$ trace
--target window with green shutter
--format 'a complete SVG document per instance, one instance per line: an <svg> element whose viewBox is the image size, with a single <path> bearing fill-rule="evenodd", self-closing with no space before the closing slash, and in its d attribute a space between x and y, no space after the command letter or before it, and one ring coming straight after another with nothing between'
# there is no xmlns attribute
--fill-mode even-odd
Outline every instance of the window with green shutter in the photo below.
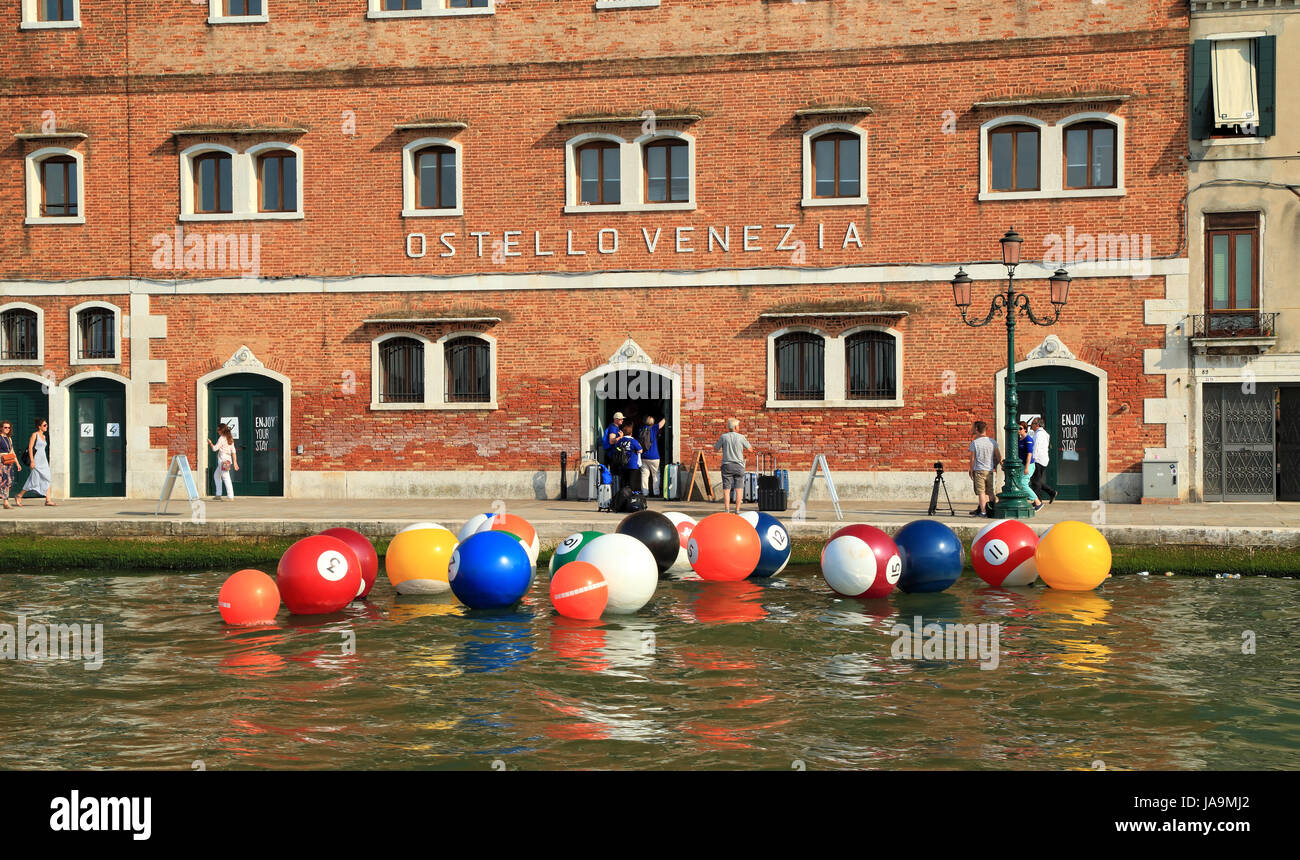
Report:
<svg viewBox="0 0 1300 860"><path fill-rule="evenodd" d="M1276 134L1276 36L1264 36L1249 40L1200 39L1192 44L1189 102L1189 133L1193 140L1229 137L1268 137ZM1258 114L1253 119L1227 124L1216 124L1216 104L1249 104ZM1242 93L1216 93L1215 86L1250 87L1254 92ZM1243 72L1240 59L1236 63L1226 62L1233 53L1244 58L1249 67ZM1227 70L1234 70L1227 78L1220 77ZM1249 48L1241 50L1241 42L1246 42Z"/></svg>

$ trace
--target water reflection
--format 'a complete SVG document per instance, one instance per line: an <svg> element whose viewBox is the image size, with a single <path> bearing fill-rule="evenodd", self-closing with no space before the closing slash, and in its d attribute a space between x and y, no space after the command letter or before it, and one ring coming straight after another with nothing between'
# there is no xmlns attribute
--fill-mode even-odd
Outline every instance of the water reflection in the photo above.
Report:
<svg viewBox="0 0 1300 860"><path fill-rule="evenodd" d="M636 615L576 623L552 614L542 581L518 609L503 613L469 613L449 595L397 597L382 580L371 600L322 619L289 618L269 627L227 628L215 614L215 596L226 574L113 577L85 573L0 577L0 605L11 615L105 624L105 667L94 673L70 662L0 664L0 768L188 767L199 758L212 770L225 767L384 768L451 766L482 768L509 754L509 768L773 767L785 770L796 757L812 768L1085 768L1100 757L1108 769L1300 767L1300 685L1292 645L1300 616L1300 581L1113 578L1098 592L1055 592L1047 588L989 589L967 577L945 592L856 602L828 595L815 567L788 570L771 582L714 583L664 579L652 603ZM943 628L997 622L1002 658L996 670L981 671L978 660L901 660L891 654L895 624L912 628L917 620ZM1258 637L1258 653L1242 654L1243 630Z"/></svg>
<svg viewBox="0 0 1300 860"><path fill-rule="evenodd" d="M500 611L470 610L465 612L465 618L468 623L461 641L453 651L452 662L466 673L491 673L502 672L529 659L534 652L532 623L534 619L533 611L521 607L520 609Z"/></svg>
<svg viewBox="0 0 1300 860"><path fill-rule="evenodd" d="M261 679L273 676L283 669L286 660L271 649L288 641L286 633L273 631L266 627L251 629L227 629L224 633L224 639L238 649L234 652L223 657L218 666L221 672L234 677L246 679Z"/></svg>
<svg viewBox="0 0 1300 860"><path fill-rule="evenodd" d="M708 582L703 584L691 603L691 610L695 620L701 623L714 624L756 622L765 619L768 613L760 601L764 594L764 588L747 581L731 582Z"/></svg>
<svg viewBox="0 0 1300 860"><path fill-rule="evenodd" d="M1037 595L1038 608L1051 616L1048 620L1053 626L1080 627L1088 628L1105 625L1112 602L1096 593L1064 591L1048 588ZM1099 629L1087 637L1075 635L1051 635L1048 641L1064 650L1051 656L1054 661L1065 668L1078 672L1102 673L1112 654L1112 648L1097 640L1107 632Z"/></svg>
<svg viewBox="0 0 1300 860"><path fill-rule="evenodd" d="M578 620L556 615L552 619L548 643L551 652L569 668L587 672L599 672L608 668L609 664L602 653L607 643L602 620Z"/></svg>

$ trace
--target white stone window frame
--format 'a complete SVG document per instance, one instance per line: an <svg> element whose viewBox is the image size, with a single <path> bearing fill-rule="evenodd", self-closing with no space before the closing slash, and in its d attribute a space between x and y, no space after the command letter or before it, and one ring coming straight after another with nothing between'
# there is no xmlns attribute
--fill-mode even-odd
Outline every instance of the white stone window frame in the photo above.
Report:
<svg viewBox="0 0 1300 860"><path fill-rule="evenodd" d="M833 122L819 125L805 132L802 136L802 207L864 206L868 204L867 182L868 134L866 129L850 123ZM861 193L854 197L818 198L814 196L815 188L815 173L813 159L813 140L826 134L836 132L850 133L858 136L860 157L859 172Z"/></svg>
<svg viewBox="0 0 1300 860"><path fill-rule="evenodd" d="M843 331L836 339L840 341L839 354L839 371L843 376L843 405L867 408L890 408L903 406L903 340L902 333L893 327L871 323L864 323ZM893 337L895 354L894 361L895 397L890 399L856 399L848 397L847 341L853 336L866 331L879 332ZM839 402L831 405L840 406Z"/></svg>
<svg viewBox="0 0 1300 860"><path fill-rule="evenodd" d="M980 201L1114 197L1125 197L1126 123L1123 117L1104 111L1085 111L1073 114L1051 124L1027 115L1004 115L988 120L980 126L979 159ZM1084 121L1097 121L1109 123L1116 128L1116 185L1112 188L1069 189L1064 186L1064 144L1065 128ZM998 127L1012 124L1023 124L1037 127L1040 137L1039 149L1040 189L1033 191L990 191L991 173L989 163L989 134Z"/></svg>
<svg viewBox="0 0 1300 860"><path fill-rule="evenodd" d="M656 8L660 6L660 0L596 0L595 5L595 9L599 11L604 10L630 9L645 8Z"/></svg>
<svg viewBox="0 0 1300 860"><path fill-rule="evenodd" d="M652 134L645 134L630 140L608 132L593 132L580 134L568 140L565 146L565 214L628 213L646 213L672 211L694 211L696 207L696 148L694 136L679 130L658 130ZM683 140L688 146L688 169L689 173L688 200L683 202L661 203L646 202L648 178L644 165L644 149L647 144L671 138ZM579 202L581 189L577 150L584 144L602 140L619 145L620 182L620 204L583 204Z"/></svg>
<svg viewBox="0 0 1300 860"><path fill-rule="evenodd" d="M411 331L391 331L374 338L371 343L371 400L370 407L372 411L431 409L437 405L431 398L432 371L431 360L434 353L441 351L435 348L435 343L426 337ZM424 372L424 398L418 402L398 402L386 403L380 398L383 390L382 365L380 357L382 344L390 340L401 338L419 341L422 345Z"/></svg>
<svg viewBox="0 0 1300 860"><path fill-rule="evenodd" d="M651 212L662 211L693 211L696 207L696 144L694 136L686 132L677 130L658 130L654 133L641 135L634 140L637 180L634 185L639 195L639 211ZM687 144L688 161L688 201L657 203L647 202L648 171L645 167L644 152L647 145L667 139L675 139L683 141Z"/></svg>
<svg viewBox="0 0 1300 860"><path fill-rule="evenodd" d="M44 309L30 303L17 301L0 304L0 315L12 310L25 310L34 312L36 316L36 328L37 346L35 359L9 360L3 362L2 366L43 366L45 362L44 351L45 342L44 329Z"/></svg>
<svg viewBox="0 0 1300 860"><path fill-rule="evenodd" d="M85 224L85 174L83 154L75 149L57 146L50 146L33 151L25 156L26 196L26 225L76 225ZM42 187L40 173L40 164L46 159L60 156L69 156L76 162L78 212L78 216L41 216Z"/></svg>
<svg viewBox="0 0 1300 860"><path fill-rule="evenodd" d="M402 18L456 16L475 15L495 15L495 0L488 0L487 6L475 8L456 8L450 7L448 0L426 0L422 4L425 8L414 10L384 10L382 0L368 0L367 17L371 19Z"/></svg>
<svg viewBox="0 0 1300 860"><path fill-rule="evenodd" d="M449 138L437 137L424 137L407 144L402 149L402 217L408 218L419 217L451 217L462 216L464 211L464 169L463 146L458 142ZM415 156L418 151L435 146L448 146L456 153L456 206L449 208L422 209L416 207L418 183L416 173Z"/></svg>
<svg viewBox="0 0 1300 860"><path fill-rule="evenodd" d="M436 403L429 408L448 410L483 410L490 411L498 409L497 398L498 391L497 378L497 343L495 338L481 331L471 330L458 330L449 332L438 338L435 343L436 361L433 380ZM448 341L467 336L476 338L485 342L489 350L489 376L490 398L485 402L446 402L446 392L445 346ZM430 377L426 375L426 398L428 395L428 386Z"/></svg>
<svg viewBox="0 0 1300 860"><path fill-rule="evenodd" d="M20 29L25 30L48 29L73 29L81 27L81 0L73 0L73 19L69 21L42 21L38 19L39 9L39 0L21 0L21 18Z"/></svg>
<svg viewBox="0 0 1300 860"><path fill-rule="evenodd" d="M210 142L198 143L184 149L179 155L180 193L180 213L178 217L181 222L204 222L270 220L300 220L304 218L306 189L304 180L305 172L303 152L300 147L280 141L270 141L253 146L242 152L228 145ZM298 176L298 197L296 212L262 212L257 210L257 159L260 154L276 150L285 150L294 152ZM199 156L216 152L231 156L232 211L228 213L199 213L195 211L194 188L194 162Z"/></svg>
<svg viewBox="0 0 1300 860"><path fill-rule="evenodd" d="M463 410L497 410L497 340L481 331L465 330L452 331L434 340L412 331L400 330L382 334L371 341L371 411L430 410L454 411ZM475 337L485 342L489 349L489 370L490 400L485 402L450 402L446 400L445 344L451 340L467 336ZM394 338L411 338L423 344L424 386L424 399L418 402L384 403L380 397L382 388L380 348L383 343Z"/></svg>
<svg viewBox="0 0 1300 860"><path fill-rule="evenodd" d="M894 408L903 406L903 340L901 332L894 328L875 324L861 324L834 336L815 326L803 324L794 324L772 331L766 338L767 389L766 408L775 409L874 408ZM895 362L896 398L888 400L849 399L847 395L847 375L846 352L847 339L854 334L870 330L890 334L895 339ZM818 335L824 339L824 400L791 400L777 399L776 341L785 334L804 332Z"/></svg>
<svg viewBox="0 0 1300 860"><path fill-rule="evenodd" d="M628 196L637 194L626 180L630 170L638 169L639 150L627 140L613 133L600 132L578 134L566 142L565 159L566 204L564 210L566 214L637 211L628 201ZM578 150L583 146L593 142L608 142L618 146L619 166L620 204L581 204L581 180Z"/></svg>
<svg viewBox="0 0 1300 860"><path fill-rule="evenodd" d="M209 6L209 16L206 22L213 25L224 24L252 24L269 22L269 7L272 0L262 0L262 13L258 15L225 15L224 10L227 0L208 0Z"/></svg>
<svg viewBox="0 0 1300 860"><path fill-rule="evenodd" d="M120 365L122 361L122 315L120 306L107 302L91 300L79 304L69 309L69 364L74 366L83 365ZM79 316L81 312L93 309L102 309L110 311L113 317L112 342L114 346L114 356L110 359L77 358L77 348L80 338Z"/></svg>

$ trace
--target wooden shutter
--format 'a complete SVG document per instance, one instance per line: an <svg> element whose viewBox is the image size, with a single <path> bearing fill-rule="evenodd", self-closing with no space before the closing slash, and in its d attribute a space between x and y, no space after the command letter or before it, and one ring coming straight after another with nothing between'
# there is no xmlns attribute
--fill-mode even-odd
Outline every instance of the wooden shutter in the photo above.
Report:
<svg viewBox="0 0 1300 860"><path fill-rule="evenodd" d="M1212 40L1195 40L1192 46L1192 64L1190 84L1191 89L1189 102L1190 112L1189 132L1192 139L1202 140L1212 137L1213 119L1211 71Z"/></svg>
<svg viewBox="0 0 1300 860"><path fill-rule="evenodd" d="M1256 38L1257 80L1260 116L1259 120L1258 137L1274 136L1276 124L1276 35Z"/></svg>

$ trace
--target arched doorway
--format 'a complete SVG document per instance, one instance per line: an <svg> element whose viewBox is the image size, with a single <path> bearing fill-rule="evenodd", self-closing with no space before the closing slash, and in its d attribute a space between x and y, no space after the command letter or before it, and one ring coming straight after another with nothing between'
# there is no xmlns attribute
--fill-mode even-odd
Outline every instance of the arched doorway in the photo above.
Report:
<svg viewBox="0 0 1300 860"><path fill-rule="evenodd" d="M239 470L232 471L231 478L235 496L278 496L284 494L284 447L285 443L284 386L278 380L256 373L243 372L230 374L207 381L207 401L205 439L217 440L217 426L222 423L230 425L234 439ZM212 493L214 486L212 477L217 466L216 457L205 444L201 451L202 474L206 487L204 494Z"/></svg>
<svg viewBox="0 0 1300 860"><path fill-rule="evenodd" d="M659 366L630 338L607 363L583 375L580 381L581 446L584 453L594 450L599 453L604 430L610 423L614 414L620 412L639 427L646 417L667 418L662 439L661 462L665 464L679 460L680 372L677 368Z"/></svg>
<svg viewBox="0 0 1300 860"><path fill-rule="evenodd" d="M50 399L41 382L25 378L11 378L0 382L0 420L10 421L12 428L12 436L15 451L19 456L17 475L11 489L11 495L15 495L22 489L30 470L24 465L22 452L26 451L27 442L34 429L34 421L39 418L51 418ZM47 432L47 441L53 435Z"/></svg>
<svg viewBox="0 0 1300 860"><path fill-rule="evenodd" d="M92 377L75 383L69 387L72 431L69 440L71 495L75 497L126 496L126 389L122 382L108 378Z"/></svg>

